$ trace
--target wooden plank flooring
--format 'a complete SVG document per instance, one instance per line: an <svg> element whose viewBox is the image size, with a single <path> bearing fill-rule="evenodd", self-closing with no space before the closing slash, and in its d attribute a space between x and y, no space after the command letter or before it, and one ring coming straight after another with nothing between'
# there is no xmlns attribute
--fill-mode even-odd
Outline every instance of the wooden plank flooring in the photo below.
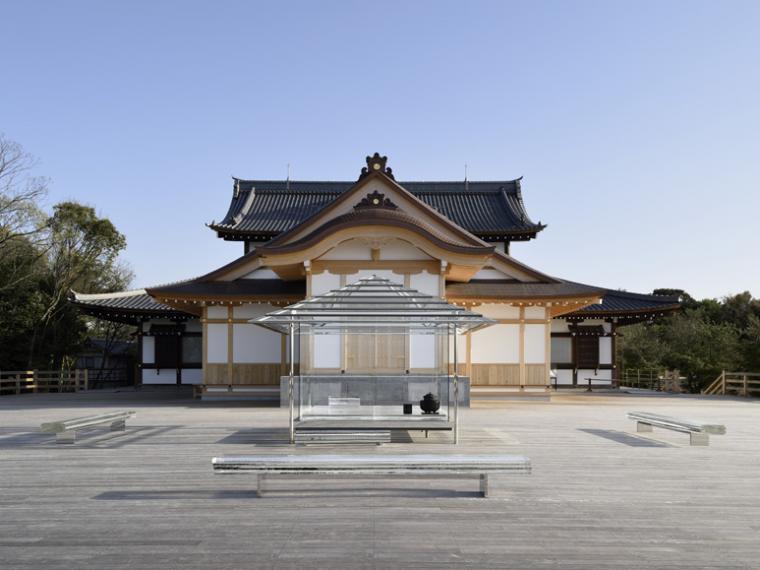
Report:
<svg viewBox="0 0 760 570"><path fill-rule="evenodd" d="M493 499L478 498L473 481L315 481L273 480L269 496L254 497L255 478L213 476L211 456L253 453L322 453L326 450L287 446L287 411L244 403L194 402L187 391L161 390L15 396L0 397L0 569L83 569L396 568L747 569L760 567L760 402L753 400L651 395L559 394L546 401L505 402L462 411L462 443L454 448L448 434L404 434L389 445L339 447L343 453L510 453L527 455L533 462L533 475L492 478ZM711 447L688 447L688 436L673 432L635 433L635 424L624 416L633 409L725 424L729 433L711 437ZM53 435L39 433L39 423L120 409L137 410L124 435L97 429L82 435L74 446L55 445Z"/></svg>

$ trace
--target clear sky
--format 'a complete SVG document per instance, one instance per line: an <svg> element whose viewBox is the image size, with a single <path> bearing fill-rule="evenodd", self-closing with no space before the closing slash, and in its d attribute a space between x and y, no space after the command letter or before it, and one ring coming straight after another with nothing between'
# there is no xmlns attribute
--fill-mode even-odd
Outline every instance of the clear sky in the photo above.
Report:
<svg viewBox="0 0 760 570"><path fill-rule="evenodd" d="M748 289L760 297L760 187L760 2L569 2L320 2L4 1L0 5L0 130L40 159L38 173L52 178L50 203L71 198L93 205L128 236L124 259L134 268L138 287L198 276L242 254L242 244L221 241L204 224L224 216L232 189L231 175L247 178L284 178L289 162L293 179L354 179L370 152L386 154L397 178L404 180L462 180L467 162L470 180L523 178L524 197L530 216L549 225L535 241L513 246L515 257L553 275L608 287L647 292L656 287L683 287L697 297L716 297Z"/></svg>

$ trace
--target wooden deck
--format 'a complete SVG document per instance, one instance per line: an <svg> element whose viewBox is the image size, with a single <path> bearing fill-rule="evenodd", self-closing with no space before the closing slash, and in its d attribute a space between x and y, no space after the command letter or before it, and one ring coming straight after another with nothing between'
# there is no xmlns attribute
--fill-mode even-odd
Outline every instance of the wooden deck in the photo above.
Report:
<svg viewBox="0 0 760 570"><path fill-rule="evenodd" d="M213 476L210 460L214 456L253 453L314 453L313 449L287 446L287 410L244 403L194 402L189 392L172 389L138 392L19 395L0 397L0 566L3 570L59 568L69 570L97 569L348 568L465 568L636 569L757 568L760 552L760 402L736 398L609 394L552 394L551 400L504 402L461 411L461 445L450 446L448 434L405 433L370 453L487 453L527 455L533 462L533 475L491 480L492 499L479 499L468 481L313 481L302 491L294 480L273 481L269 496L255 499L253 480ZM642 410L726 425L728 434L713 440L710 447L689 447L687 436L674 432L636 434L626 411ZM138 411L122 436L103 429L82 433L76 446L56 446L54 435L39 433L40 423L120 409Z"/></svg>

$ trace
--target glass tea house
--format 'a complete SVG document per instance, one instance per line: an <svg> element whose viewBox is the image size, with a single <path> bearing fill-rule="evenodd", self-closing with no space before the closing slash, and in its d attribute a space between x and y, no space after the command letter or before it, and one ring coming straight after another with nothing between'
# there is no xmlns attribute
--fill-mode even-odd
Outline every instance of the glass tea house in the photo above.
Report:
<svg viewBox="0 0 760 570"><path fill-rule="evenodd" d="M361 429L452 430L457 441L457 412L460 399L456 335L490 325L496 322L450 303L375 275L267 314L251 322L290 335L290 373L288 377L288 395L291 442L298 429Z"/></svg>

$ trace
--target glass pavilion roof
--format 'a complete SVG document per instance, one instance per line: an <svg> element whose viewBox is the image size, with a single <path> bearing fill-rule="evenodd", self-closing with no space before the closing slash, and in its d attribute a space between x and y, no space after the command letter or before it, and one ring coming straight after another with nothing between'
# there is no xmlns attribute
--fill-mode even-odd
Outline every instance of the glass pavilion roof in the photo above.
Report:
<svg viewBox="0 0 760 570"><path fill-rule="evenodd" d="M494 321L474 312L450 304L441 298L429 295L373 275L341 288L294 304L250 321L282 333L289 333L291 324L299 327L301 333L322 334L383 334L396 334L408 332L414 334L448 334L454 327L460 333L491 325Z"/></svg>

